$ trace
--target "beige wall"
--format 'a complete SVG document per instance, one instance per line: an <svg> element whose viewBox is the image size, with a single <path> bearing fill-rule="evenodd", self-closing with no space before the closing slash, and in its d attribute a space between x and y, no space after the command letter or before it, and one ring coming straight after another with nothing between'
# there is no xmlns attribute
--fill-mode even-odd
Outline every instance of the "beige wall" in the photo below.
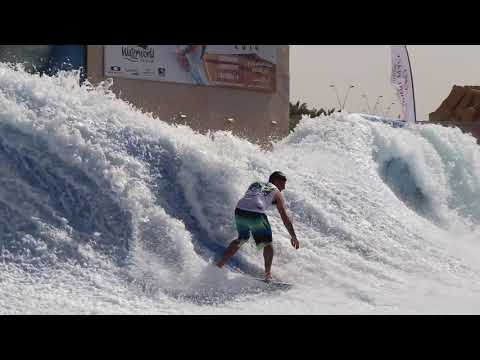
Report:
<svg viewBox="0 0 480 360"><path fill-rule="evenodd" d="M268 143L269 138L279 138L288 135L289 109L289 49L288 45L278 46L277 59L277 84L275 93L266 93L250 90L231 89L223 87L199 86L155 81L114 78L112 89L119 97L128 101L147 112L151 112L163 121L185 123L193 128L202 132L209 129L220 130L231 129L234 134L247 138L254 142L264 144ZM87 71L88 79L94 84L104 80L104 61L102 45L89 45L87 49ZM188 118L182 119L178 116L181 111ZM234 118L234 123L229 122L227 118Z"/></svg>

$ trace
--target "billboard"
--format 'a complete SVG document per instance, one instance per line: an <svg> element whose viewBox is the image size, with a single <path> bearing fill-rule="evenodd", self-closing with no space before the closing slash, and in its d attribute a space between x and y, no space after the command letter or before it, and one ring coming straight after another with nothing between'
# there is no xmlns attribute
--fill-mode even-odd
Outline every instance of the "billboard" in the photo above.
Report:
<svg viewBox="0 0 480 360"><path fill-rule="evenodd" d="M276 92L276 81L277 45L104 45L104 75L108 77L119 77L133 79L171 82L207 86L220 86L269 92Z"/></svg>

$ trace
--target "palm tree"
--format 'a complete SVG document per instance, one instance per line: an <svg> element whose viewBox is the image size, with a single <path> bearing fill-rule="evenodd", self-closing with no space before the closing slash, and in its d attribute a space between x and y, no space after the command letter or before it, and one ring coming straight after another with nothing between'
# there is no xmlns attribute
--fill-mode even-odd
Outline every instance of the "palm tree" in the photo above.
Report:
<svg viewBox="0 0 480 360"><path fill-rule="evenodd" d="M290 131L293 131L296 126L297 126L303 115L308 115L312 118L320 117L322 115L330 115L337 110L335 108L328 110L323 109L317 110L316 108L308 109L308 105L305 102L301 103L298 101L294 104L290 103L289 111L289 115L290 119L289 126Z"/></svg>

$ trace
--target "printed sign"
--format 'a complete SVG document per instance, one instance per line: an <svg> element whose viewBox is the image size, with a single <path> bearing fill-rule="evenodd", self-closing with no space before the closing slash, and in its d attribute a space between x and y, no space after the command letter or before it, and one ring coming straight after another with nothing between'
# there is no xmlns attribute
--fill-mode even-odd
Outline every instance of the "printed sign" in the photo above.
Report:
<svg viewBox="0 0 480 360"><path fill-rule="evenodd" d="M196 85L233 87L243 89L249 89L268 92L276 92L276 57L277 46L273 45L105 45L104 52L105 76L147 80L172 82Z"/></svg>

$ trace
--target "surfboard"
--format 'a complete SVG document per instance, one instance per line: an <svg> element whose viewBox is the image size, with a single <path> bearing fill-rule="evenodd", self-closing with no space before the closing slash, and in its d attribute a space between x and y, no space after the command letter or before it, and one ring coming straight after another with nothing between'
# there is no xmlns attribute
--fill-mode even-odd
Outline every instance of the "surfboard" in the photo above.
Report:
<svg viewBox="0 0 480 360"><path fill-rule="evenodd" d="M287 290L293 287L293 284L288 283L277 279L273 279L267 282L263 277L260 277L256 274L250 274L242 271L237 268L236 268L226 265L225 267L231 271L241 274L264 284L265 288L268 289L272 290L277 289Z"/></svg>
<svg viewBox="0 0 480 360"><path fill-rule="evenodd" d="M273 280L267 281L263 278L256 277L252 276L250 276L251 278L261 282L265 284L268 288L285 289L290 289L292 286L293 288L293 284L288 283L277 280Z"/></svg>

